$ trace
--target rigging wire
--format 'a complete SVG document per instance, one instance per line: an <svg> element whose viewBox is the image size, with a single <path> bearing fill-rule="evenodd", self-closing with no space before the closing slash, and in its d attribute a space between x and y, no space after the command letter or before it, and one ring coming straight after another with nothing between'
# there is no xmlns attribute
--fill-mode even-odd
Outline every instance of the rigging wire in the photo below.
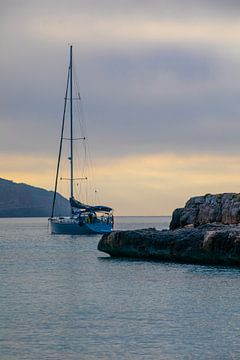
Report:
<svg viewBox="0 0 240 360"><path fill-rule="evenodd" d="M64 103L63 115L62 119L61 136L59 147L58 160L57 164L57 168L55 180L54 194L53 199L52 206L51 217L55 216L54 215L55 206L55 202L56 198L58 181L59 173L59 169L61 160L61 156L63 139L64 130L65 122L65 117L67 105L67 97L69 85L70 73L70 67L68 70L67 78L67 82L65 94Z"/></svg>
<svg viewBox="0 0 240 360"><path fill-rule="evenodd" d="M91 201L96 204L95 202L96 200L95 192L96 188L95 174L93 168L93 164L90 150L88 138L87 133L87 129L85 120L85 116L83 108L82 99L80 95L80 91L77 77L76 75L75 64L73 64L74 80L74 85L76 93L79 95L79 101L76 101L76 109L78 116L77 115L78 122L82 135L84 138L83 143L84 155L84 159L85 167L83 167L83 171L86 172L90 189L91 189L92 197ZM86 198L88 198L88 188L86 185Z"/></svg>
<svg viewBox="0 0 240 360"><path fill-rule="evenodd" d="M73 143L76 171L76 178L86 178L87 180L74 181L74 190L80 201L84 201L86 203L91 203L96 206L99 202L99 195L96 189L96 183L93 163L89 145L89 141L82 100L77 76L76 75L75 63L73 62L72 66L73 76L73 97L75 101L73 103L74 118L76 119L75 123L79 128L79 138L77 132ZM70 188L66 184L68 183L63 180L68 179L69 165L69 142L68 144L70 130L69 117L69 98L68 94L69 90L68 85L66 89L64 114L65 124L62 129L61 152L63 156L59 162L58 179L61 180L59 186L59 192L66 196L70 192L66 188ZM55 200L61 205L61 200L58 196ZM69 71L68 75L67 86L69 79Z"/></svg>

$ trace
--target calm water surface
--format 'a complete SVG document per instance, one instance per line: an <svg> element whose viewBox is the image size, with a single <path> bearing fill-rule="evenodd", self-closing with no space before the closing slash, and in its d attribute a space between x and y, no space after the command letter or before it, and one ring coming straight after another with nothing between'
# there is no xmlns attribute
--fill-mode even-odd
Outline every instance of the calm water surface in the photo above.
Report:
<svg viewBox="0 0 240 360"><path fill-rule="evenodd" d="M45 219L0 219L0 359L54 359L58 360L85 359L130 359L240 359L240 269L234 268L187 265L123 259L112 259L96 250L100 236L83 236L49 235ZM123 229L148 227L167 228L170 218L123 217L116 219L116 227Z"/></svg>

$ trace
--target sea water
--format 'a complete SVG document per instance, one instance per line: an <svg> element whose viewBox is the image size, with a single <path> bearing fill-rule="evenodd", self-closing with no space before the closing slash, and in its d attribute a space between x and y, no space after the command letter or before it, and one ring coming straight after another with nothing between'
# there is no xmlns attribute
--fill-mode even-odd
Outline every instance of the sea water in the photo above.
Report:
<svg viewBox="0 0 240 360"><path fill-rule="evenodd" d="M121 359L125 360L152 359L240 359L240 270L236 268L190 265L126 259L114 259L96 250L100 236L49 235L47 225L47 219L31 219L0 219L0 360L53 359L59 360L84 359ZM167 228L170 219L162 217L118 217L116 221L116 228L123 229L143 228L148 227Z"/></svg>

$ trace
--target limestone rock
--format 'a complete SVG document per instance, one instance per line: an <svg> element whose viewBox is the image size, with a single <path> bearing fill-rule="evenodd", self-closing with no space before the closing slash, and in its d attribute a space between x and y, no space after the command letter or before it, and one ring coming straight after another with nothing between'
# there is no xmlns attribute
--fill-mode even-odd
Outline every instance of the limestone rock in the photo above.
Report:
<svg viewBox="0 0 240 360"><path fill-rule="evenodd" d="M144 229L128 231L115 231L110 234L103 236L98 245L98 250L108 253L112 256L154 259L165 261L174 261L190 263L231 265L240 266L240 194L230 193L223 194L199 196L189 199L184 208L176 209L173 214L169 230Z"/></svg>
<svg viewBox="0 0 240 360"><path fill-rule="evenodd" d="M236 225L215 225L203 225L196 228L183 228L176 230L164 230L160 231L155 229L146 229L126 231L115 231L105 236L104 234L98 245L98 250L105 252L114 257L125 257L149 259L154 259L164 261L169 261L206 264L216 264L240 266L240 226Z"/></svg>
<svg viewBox="0 0 240 360"><path fill-rule="evenodd" d="M208 194L204 196L193 197L189 200L187 202L184 208L174 210L172 217L172 220L170 224L170 229L172 230L184 227L190 225L197 227L204 224L214 223L229 224L236 224L240 223L240 194L232 193L226 193L214 195Z"/></svg>

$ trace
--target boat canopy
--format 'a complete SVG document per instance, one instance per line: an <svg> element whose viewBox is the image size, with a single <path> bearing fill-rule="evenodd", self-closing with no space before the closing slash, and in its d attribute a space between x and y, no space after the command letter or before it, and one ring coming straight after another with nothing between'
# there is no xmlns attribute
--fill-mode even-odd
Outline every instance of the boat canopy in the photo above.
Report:
<svg viewBox="0 0 240 360"><path fill-rule="evenodd" d="M110 213L113 209L109 207L105 206L100 206L102 205L97 206L93 206L84 204L76 200L72 197L70 199L70 203L71 207L76 208L82 211L95 212L99 212L97 211L103 212Z"/></svg>

